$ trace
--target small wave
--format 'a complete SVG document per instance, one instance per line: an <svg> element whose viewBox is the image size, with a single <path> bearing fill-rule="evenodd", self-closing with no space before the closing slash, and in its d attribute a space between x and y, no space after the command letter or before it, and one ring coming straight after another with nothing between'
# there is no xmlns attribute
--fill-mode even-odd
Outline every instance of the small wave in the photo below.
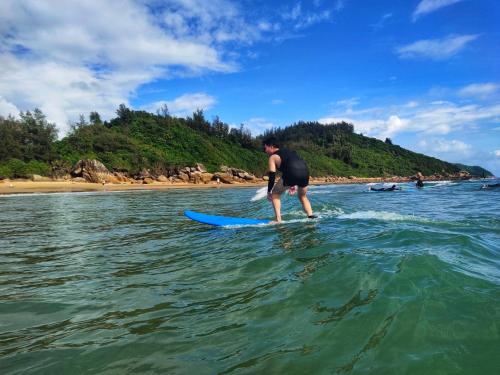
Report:
<svg viewBox="0 0 500 375"><path fill-rule="evenodd" d="M417 217L413 215L404 215L392 212L382 211L359 211L354 213L346 214L342 214L337 217L340 219L360 219L388 221L408 221L429 222L430 220L425 218Z"/></svg>
<svg viewBox="0 0 500 375"><path fill-rule="evenodd" d="M456 185L459 183L452 181L424 181L424 183L428 186L426 187L431 187L435 188L445 186Z"/></svg>

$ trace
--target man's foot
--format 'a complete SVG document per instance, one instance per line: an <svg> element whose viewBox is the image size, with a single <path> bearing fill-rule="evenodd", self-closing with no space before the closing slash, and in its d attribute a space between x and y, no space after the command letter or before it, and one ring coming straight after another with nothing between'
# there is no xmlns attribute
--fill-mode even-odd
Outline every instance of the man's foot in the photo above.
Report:
<svg viewBox="0 0 500 375"><path fill-rule="evenodd" d="M309 215L308 218L311 219L315 219L318 217L315 215Z"/></svg>

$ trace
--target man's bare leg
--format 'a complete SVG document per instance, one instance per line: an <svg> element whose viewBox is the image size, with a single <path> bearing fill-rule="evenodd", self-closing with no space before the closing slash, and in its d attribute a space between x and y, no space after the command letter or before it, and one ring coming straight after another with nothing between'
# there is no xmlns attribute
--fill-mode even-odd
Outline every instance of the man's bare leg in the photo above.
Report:
<svg viewBox="0 0 500 375"><path fill-rule="evenodd" d="M280 194L277 194L273 193L272 196L272 202L275 213L275 218L277 223L281 222L281 205Z"/></svg>
<svg viewBox="0 0 500 375"><path fill-rule="evenodd" d="M306 195L307 193L307 187L299 187L298 192L298 197L302 205L304 211L307 215L308 217L313 215L313 213L311 205L309 200Z"/></svg>

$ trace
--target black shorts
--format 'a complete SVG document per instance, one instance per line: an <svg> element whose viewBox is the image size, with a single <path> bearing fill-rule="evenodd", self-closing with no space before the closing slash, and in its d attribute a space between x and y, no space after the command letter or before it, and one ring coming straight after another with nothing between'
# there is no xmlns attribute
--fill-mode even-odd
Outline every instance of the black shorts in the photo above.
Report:
<svg viewBox="0 0 500 375"><path fill-rule="evenodd" d="M296 185L300 187L304 187L308 186L309 180L309 172L305 163L297 163L297 166L291 165L283 175L284 185L287 186L294 186Z"/></svg>

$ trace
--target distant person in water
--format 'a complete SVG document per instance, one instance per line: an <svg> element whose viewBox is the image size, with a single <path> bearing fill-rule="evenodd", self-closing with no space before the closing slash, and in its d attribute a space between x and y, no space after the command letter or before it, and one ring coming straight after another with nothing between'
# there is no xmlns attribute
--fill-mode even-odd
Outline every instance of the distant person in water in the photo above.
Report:
<svg viewBox="0 0 500 375"><path fill-rule="evenodd" d="M497 188L499 188L500 187L500 183L495 183L497 184L486 184L482 186L482 189Z"/></svg>
<svg viewBox="0 0 500 375"><path fill-rule="evenodd" d="M418 171L417 175L417 179L416 186L418 188L423 188L424 186L423 180L423 176L420 171L419 173Z"/></svg>
<svg viewBox="0 0 500 375"><path fill-rule="evenodd" d="M295 151L290 150L280 147L278 140L274 137L269 137L263 141L264 152L269 155L268 164L269 175L268 190L268 200L271 201L275 212L275 220L277 223L281 222L281 195L288 189L291 195L295 194L295 186L298 186L298 197L308 218L316 218L313 213L310 203L306 195L309 181L309 171L305 161L301 159ZM276 183L276 171L282 172L282 176Z"/></svg>
<svg viewBox="0 0 500 375"><path fill-rule="evenodd" d="M380 188L376 188L370 187L369 190L376 191L390 191L401 190L401 188L399 188L395 185L390 186L392 187L384 188L385 187Z"/></svg>

